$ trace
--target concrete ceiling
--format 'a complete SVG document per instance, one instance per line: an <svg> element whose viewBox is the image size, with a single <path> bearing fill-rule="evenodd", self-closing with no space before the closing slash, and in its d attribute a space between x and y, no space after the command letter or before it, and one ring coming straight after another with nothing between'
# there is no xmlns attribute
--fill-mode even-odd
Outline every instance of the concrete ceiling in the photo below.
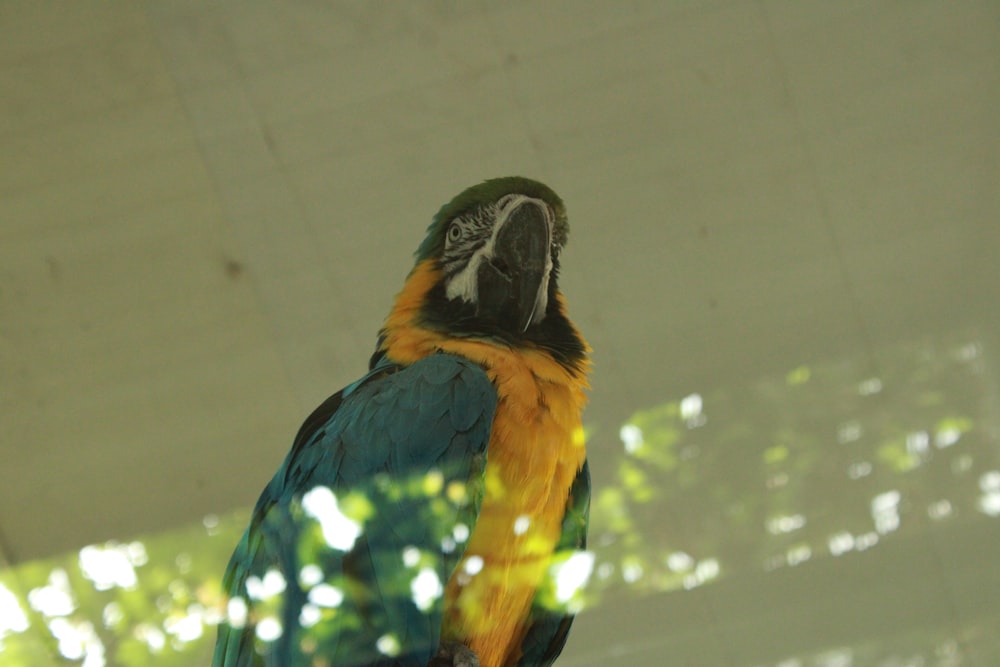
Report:
<svg viewBox="0 0 1000 667"><path fill-rule="evenodd" d="M544 180L567 201L572 230L562 278L573 317L592 343L596 364L588 420L605 434L590 447L597 481L608 479L621 452L616 429L636 411L697 390L731 386L807 364L850 360L864 376L885 372L885 353L898 343L973 331L988 351L999 349L1000 151L1000 6L996 3L707 1L671 3L402 3L4 2L0 7L0 510L3 555L10 564L59 553L97 541L166 529L251 503L282 458L302 417L329 394L360 375L430 216L457 191L484 178L518 173Z"/></svg>

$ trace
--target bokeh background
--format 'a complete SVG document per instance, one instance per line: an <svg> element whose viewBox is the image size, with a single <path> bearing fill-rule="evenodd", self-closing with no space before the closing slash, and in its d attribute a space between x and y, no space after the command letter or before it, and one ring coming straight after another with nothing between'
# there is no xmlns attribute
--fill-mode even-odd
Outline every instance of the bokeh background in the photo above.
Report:
<svg viewBox="0 0 1000 667"><path fill-rule="evenodd" d="M1000 279L1000 4L995 2L714 0L666 2L268 2L4 0L0 16L0 663L13 666L206 664L219 617L219 577L255 498L285 454L301 419L324 398L363 373L378 330L433 212L458 191L485 178L516 173L546 181L566 200L572 229L561 280L574 318L594 348L593 392L586 418L595 488L591 540L594 562L582 612L560 664L767 667L994 667L1000 658Z"/></svg>

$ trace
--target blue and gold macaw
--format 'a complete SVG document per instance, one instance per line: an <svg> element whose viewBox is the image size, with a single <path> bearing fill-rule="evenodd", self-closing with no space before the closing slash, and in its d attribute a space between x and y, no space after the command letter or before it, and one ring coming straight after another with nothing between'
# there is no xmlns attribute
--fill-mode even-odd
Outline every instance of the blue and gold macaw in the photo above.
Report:
<svg viewBox="0 0 1000 667"><path fill-rule="evenodd" d="M590 483L581 424L589 367L588 346L569 318L557 282L560 255L569 229L563 202L548 186L526 178L492 179L463 191L438 212L416 254L416 262L380 332L368 374L323 402L304 422L288 456L259 499L248 528L233 555L223 583L230 599L213 658L216 666L454 665L458 667L551 664L561 652L573 617L568 607L552 603L554 558L585 548Z"/></svg>

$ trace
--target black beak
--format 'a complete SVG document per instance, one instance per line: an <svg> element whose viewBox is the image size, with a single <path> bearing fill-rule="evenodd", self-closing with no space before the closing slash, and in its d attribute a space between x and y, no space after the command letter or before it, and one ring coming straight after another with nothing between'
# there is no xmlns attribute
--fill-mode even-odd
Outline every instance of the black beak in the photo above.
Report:
<svg viewBox="0 0 1000 667"><path fill-rule="evenodd" d="M529 200L523 202L510 212L496 238L492 256L487 258L478 268L478 297L477 314L495 320L502 328L518 334L526 330L534 317L536 305L539 301L539 292L545 280L550 249L550 231L546 216L539 203Z"/></svg>

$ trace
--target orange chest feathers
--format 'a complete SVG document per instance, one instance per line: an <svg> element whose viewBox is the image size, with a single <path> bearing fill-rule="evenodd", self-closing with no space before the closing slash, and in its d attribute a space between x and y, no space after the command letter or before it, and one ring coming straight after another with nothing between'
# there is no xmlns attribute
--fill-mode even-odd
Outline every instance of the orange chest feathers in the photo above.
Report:
<svg viewBox="0 0 1000 667"><path fill-rule="evenodd" d="M463 560L446 586L446 614L442 638L465 642L479 655L483 667L505 665L517 659L533 595L548 572L550 558L559 539L570 488L586 456L580 417L585 398L582 381L572 382L561 372L552 373L547 356L495 351L485 359L487 370L498 390L499 400L489 443L484 501ZM453 350L467 357L469 350Z"/></svg>

